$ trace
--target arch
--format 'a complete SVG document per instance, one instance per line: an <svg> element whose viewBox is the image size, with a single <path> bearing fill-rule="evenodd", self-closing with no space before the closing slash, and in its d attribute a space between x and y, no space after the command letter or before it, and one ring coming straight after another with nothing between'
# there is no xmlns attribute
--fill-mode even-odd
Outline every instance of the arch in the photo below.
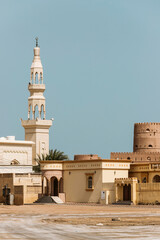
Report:
<svg viewBox="0 0 160 240"><path fill-rule="evenodd" d="M152 182L160 182L160 176L159 175L155 175L152 180Z"/></svg>
<svg viewBox="0 0 160 240"><path fill-rule="evenodd" d="M40 73L40 82L42 85L43 81L43 75L41 71Z"/></svg>
<svg viewBox="0 0 160 240"><path fill-rule="evenodd" d="M63 178L60 178L59 183L59 193L63 193Z"/></svg>
<svg viewBox="0 0 160 240"><path fill-rule="evenodd" d="M147 127L146 132L150 132L150 129L148 128Z"/></svg>
<svg viewBox="0 0 160 240"><path fill-rule="evenodd" d="M33 115L32 114L32 106L33 105L29 104L28 111L28 120L32 119Z"/></svg>
<svg viewBox="0 0 160 240"><path fill-rule="evenodd" d="M58 196L58 189L59 191L58 186L58 179L56 177L52 177L51 180L51 196Z"/></svg>
<svg viewBox="0 0 160 240"><path fill-rule="evenodd" d="M45 119L44 116L44 110L45 112L44 108L44 104L42 104L41 107L41 119Z"/></svg>
<svg viewBox="0 0 160 240"><path fill-rule="evenodd" d="M33 72L31 72L31 77L30 82L32 85L33 81Z"/></svg>
<svg viewBox="0 0 160 240"><path fill-rule="evenodd" d="M128 160L130 160L130 157L127 157Z"/></svg>
<svg viewBox="0 0 160 240"><path fill-rule="evenodd" d="M20 164L18 160L15 159L11 161L10 165L19 165Z"/></svg>
<svg viewBox="0 0 160 240"><path fill-rule="evenodd" d="M92 189L93 181L92 176L89 176L88 179L88 189Z"/></svg>
<svg viewBox="0 0 160 240"><path fill-rule="evenodd" d="M39 118L39 114L38 107L37 103L34 107L34 119Z"/></svg>
<svg viewBox="0 0 160 240"><path fill-rule="evenodd" d="M147 183L147 178L145 176L142 180L142 183Z"/></svg>
<svg viewBox="0 0 160 240"><path fill-rule="evenodd" d="M147 146L149 147L154 147L151 145L151 144Z"/></svg>
<svg viewBox="0 0 160 240"><path fill-rule="evenodd" d="M39 83L38 76L38 72L36 72L35 75L35 84L38 84Z"/></svg>

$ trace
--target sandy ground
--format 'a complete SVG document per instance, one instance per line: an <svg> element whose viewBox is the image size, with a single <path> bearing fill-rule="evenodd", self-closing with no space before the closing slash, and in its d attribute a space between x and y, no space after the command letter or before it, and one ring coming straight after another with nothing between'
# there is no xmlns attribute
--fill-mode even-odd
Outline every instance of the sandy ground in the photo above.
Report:
<svg viewBox="0 0 160 240"><path fill-rule="evenodd" d="M93 226L98 224L108 226L133 226L156 225L160 225L160 206L117 206L111 205L107 206L97 205L81 205L75 204L68 205L66 204L62 205L50 204L44 205L34 205L12 206L8 206L0 205L0 214L3 214L19 216L35 216L40 215L45 217L41 219L42 222L46 222L52 224L67 224L78 225L80 224L91 225Z"/></svg>
<svg viewBox="0 0 160 240"><path fill-rule="evenodd" d="M69 239L80 240L84 239L87 240L113 240L117 239L118 240L137 240L135 239L144 240L160 240L160 206L121 206L81 205L71 205L63 204L65 205L46 204L48 205L35 205L13 206L6 206L0 205L0 240L2 239L37 240L47 239L48 240L71 240Z"/></svg>

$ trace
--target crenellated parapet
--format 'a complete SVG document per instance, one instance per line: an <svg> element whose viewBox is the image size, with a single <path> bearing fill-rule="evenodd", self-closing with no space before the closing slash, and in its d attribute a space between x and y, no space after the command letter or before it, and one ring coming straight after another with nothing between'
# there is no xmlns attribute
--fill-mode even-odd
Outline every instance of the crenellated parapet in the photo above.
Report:
<svg viewBox="0 0 160 240"><path fill-rule="evenodd" d="M153 162L160 161L160 152L111 152L110 157L110 159L118 160L127 159L132 161L130 162Z"/></svg>
<svg viewBox="0 0 160 240"><path fill-rule="evenodd" d="M130 184L137 183L138 181L136 177L130 177L128 178L115 178L115 182L116 186L117 184L121 186L127 185Z"/></svg>

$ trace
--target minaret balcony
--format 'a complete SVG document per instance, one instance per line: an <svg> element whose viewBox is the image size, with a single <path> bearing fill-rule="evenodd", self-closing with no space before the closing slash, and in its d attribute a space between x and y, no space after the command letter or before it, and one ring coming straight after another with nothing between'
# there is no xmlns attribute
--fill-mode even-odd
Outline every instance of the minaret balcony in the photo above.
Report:
<svg viewBox="0 0 160 240"><path fill-rule="evenodd" d="M44 92L45 90L45 84L29 84L28 86L28 90L31 92Z"/></svg>

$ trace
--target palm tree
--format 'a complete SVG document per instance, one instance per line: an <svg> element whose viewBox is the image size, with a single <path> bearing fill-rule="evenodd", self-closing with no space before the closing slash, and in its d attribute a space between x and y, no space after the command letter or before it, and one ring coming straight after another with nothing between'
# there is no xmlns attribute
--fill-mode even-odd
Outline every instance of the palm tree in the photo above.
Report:
<svg viewBox="0 0 160 240"><path fill-rule="evenodd" d="M63 153L65 152L58 151L56 148L53 152L52 148L50 151L49 149L49 154L46 155L46 160L61 160L61 161L65 160L69 160L68 156Z"/></svg>
<svg viewBox="0 0 160 240"><path fill-rule="evenodd" d="M59 151L56 149L55 148L54 152L52 148L50 151L49 149L49 154L44 155L46 154L37 155L37 158L35 159L38 164L39 165L34 166L33 169L36 172L40 172L40 161L47 161L49 160L54 161L52 160L56 161L56 160L58 161L69 160L68 155L65 155L64 152Z"/></svg>

